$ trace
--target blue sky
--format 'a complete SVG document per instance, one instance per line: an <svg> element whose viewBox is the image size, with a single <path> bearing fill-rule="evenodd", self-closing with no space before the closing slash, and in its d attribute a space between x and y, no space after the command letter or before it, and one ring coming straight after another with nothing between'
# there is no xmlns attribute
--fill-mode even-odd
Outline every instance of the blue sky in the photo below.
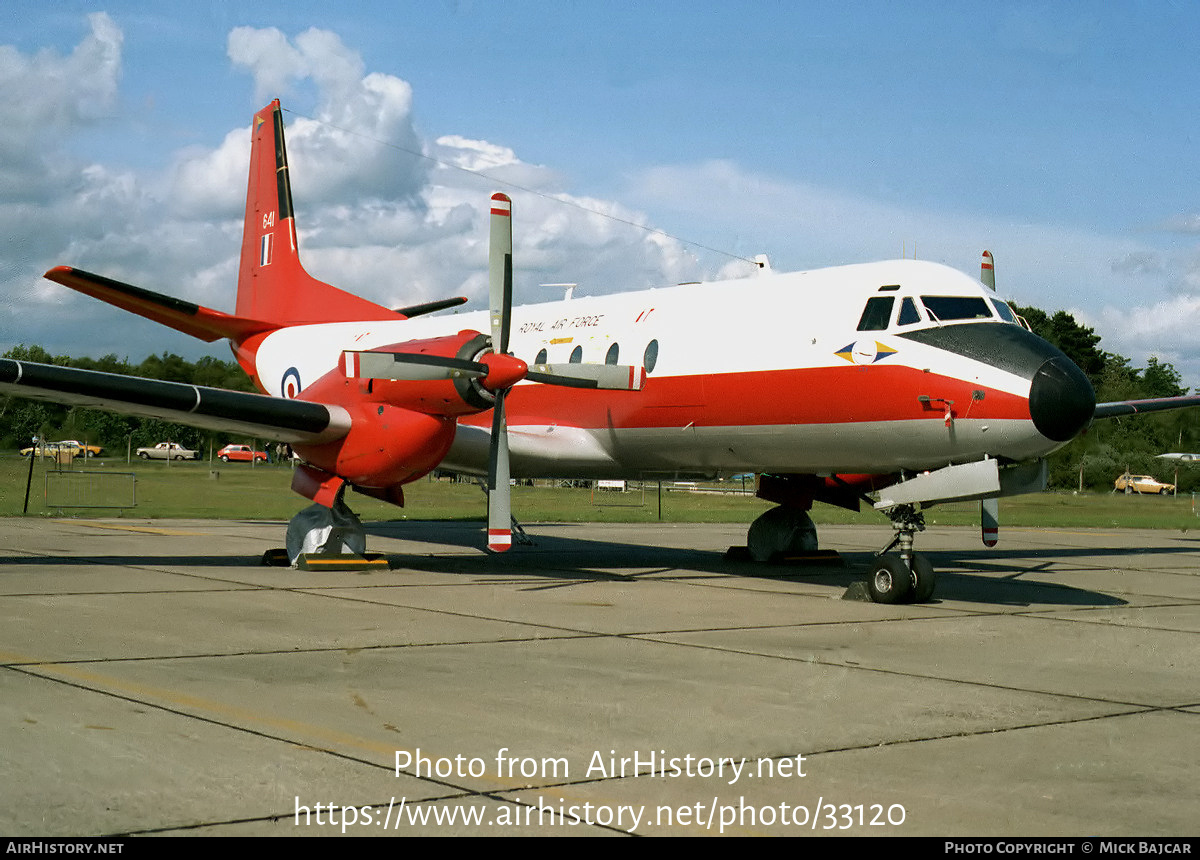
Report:
<svg viewBox="0 0 1200 860"><path fill-rule="evenodd" d="M55 351L129 354L168 349L196 355L197 345L35 282L49 264L70 263L222 308L230 308L245 164L238 164L238 142L254 111L276 95L295 113L288 117L303 252L313 274L380 300L409 303L461 292L483 295L474 245L489 184L453 176L374 142L383 139L463 165L489 165L493 174L738 256L767 252L777 269L799 269L916 254L975 274L983 247L996 253L1000 290L1022 303L1070 310L1104 336L1104 346L1142 364L1151 352L1177 365L1191 386L1200 386L1200 66L1195 57L1200 8L1191 3L827 4L790 2L613 4L597 2L177 3L8 2L0 16L0 154L9 165L0 192L0 226L10 238L0 257L0 296L10 321L0 320L0 347L36 340ZM740 272L733 258L585 216L576 209L517 194L517 253L529 300L546 299L537 283L571 281L594 293ZM368 137L340 142L304 124L307 117L347 124Z"/></svg>

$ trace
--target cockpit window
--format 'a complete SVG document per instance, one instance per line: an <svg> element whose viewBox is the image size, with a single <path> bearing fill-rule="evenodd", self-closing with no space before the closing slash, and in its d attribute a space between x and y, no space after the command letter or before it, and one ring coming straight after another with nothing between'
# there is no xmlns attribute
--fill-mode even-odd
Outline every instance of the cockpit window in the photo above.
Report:
<svg viewBox="0 0 1200 860"><path fill-rule="evenodd" d="M910 325L922 321L913 299L909 297L905 297L902 301L897 321L898 325Z"/></svg>
<svg viewBox="0 0 1200 860"><path fill-rule="evenodd" d="M889 323L894 302L894 297L890 296L885 297L877 296L870 298L867 302L857 327L857 331L877 331L887 329Z"/></svg>
<svg viewBox="0 0 1200 860"><path fill-rule="evenodd" d="M921 296L921 300L926 309L936 321L992 319L993 316L987 302L982 297L942 296Z"/></svg>
<svg viewBox="0 0 1200 860"><path fill-rule="evenodd" d="M1016 317L1007 303L997 299L992 299L991 301L1000 317L1006 322L1015 323Z"/></svg>

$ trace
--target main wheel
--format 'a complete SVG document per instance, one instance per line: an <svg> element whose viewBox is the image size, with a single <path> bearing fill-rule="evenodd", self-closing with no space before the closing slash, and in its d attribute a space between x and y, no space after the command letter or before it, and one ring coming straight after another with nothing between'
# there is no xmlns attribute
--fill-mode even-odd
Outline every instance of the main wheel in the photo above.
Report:
<svg viewBox="0 0 1200 860"><path fill-rule="evenodd" d="M879 557L871 568L867 581L867 587L873 601L878 603L892 605L905 602L913 591L912 575L904 561L899 555L889 553Z"/></svg>
<svg viewBox="0 0 1200 860"><path fill-rule="evenodd" d="M927 603L932 597L936 584L936 574L931 564L923 555L914 553L912 559L912 568L910 572L912 583L912 591L908 600L913 603Z"/></svg>

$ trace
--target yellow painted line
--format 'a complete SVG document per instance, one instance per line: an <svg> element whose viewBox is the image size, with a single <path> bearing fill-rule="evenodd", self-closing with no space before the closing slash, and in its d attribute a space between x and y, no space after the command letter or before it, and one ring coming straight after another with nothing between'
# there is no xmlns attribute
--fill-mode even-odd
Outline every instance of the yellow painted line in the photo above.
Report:
<svg viewBox="0 0 1200 860"><path fill-rule="evenodd" d="M35 677L76 681L90 691L123 694L152 705L155 699L179 709L192 710L219 723L229 723L233 729L266 728L285 733L298 734L303 737L284 737L278 739L299 747L313 746L305 738L329 745L333 752L335 746L348 747L383 756L389 767L394 768L396 753L408 753L411 759L419 752L423 760L452 760L425 749L410 750L294 719L271 716L259 711L169 689L143 684L88 670L76 665L63 665L9 652L0 652L0 662L25 664ZM518 792L544 797L554 794L563 807L586 802L605 803L605 797L596 798L574 793L568 787L546 788L530 788L528 779L515 772L509 777L499 773L493 758L482 776L472 778L490 781L501 787L497 790L516 793L513 801L528 803ZM410 768L403 772L416 777ZM616 805L617 801L609 800L609 805Z"/></svg>
<svg viewBox="0 0 1200 860"><path fill-rule="evenodd" d="M208 534L210 533L204 532L176 530L143 526L122 525L78 520L55 520L56 523L64 525L79 525L102 529L172 536L192 536Z"/></svg>
<svg viewBox="0 0 1200 860"><path fill-rule="evenodd" d="M347 747L381 756L393 768L396 753L406 753L415 756L417 751L366 739L356 735L295 719L273 716L260 711L174 690L140 683L89 670L77 665L67 665L44 661L24 655L0 652L0 662L25 664L34 676L78 682L93 692L122 694L149 704L165 704L175 709L197 712L195 716L206 717L220 723L228 723L234 729L268 729L285 735L280 740L299 746L312 746L314 742L324 744L331 751ZM490 767L483 777L501 786L501 790L514 790L526 787L529 781L516 775L507 778ZM436 761L443 757L421 748L421 757Z"/></svg>

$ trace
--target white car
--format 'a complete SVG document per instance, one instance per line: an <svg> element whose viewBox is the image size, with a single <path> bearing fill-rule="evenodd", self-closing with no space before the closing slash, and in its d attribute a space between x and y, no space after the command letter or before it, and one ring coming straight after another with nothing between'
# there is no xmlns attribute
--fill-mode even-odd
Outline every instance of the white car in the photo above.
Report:
<svg viewBox="0 0 1200 860"><path fill-rule="evenodd" d="M198 451L187 449L176 443L163 442L151 448L137 448L137 454L141 459L187 460L198 459Z"/></svg>

